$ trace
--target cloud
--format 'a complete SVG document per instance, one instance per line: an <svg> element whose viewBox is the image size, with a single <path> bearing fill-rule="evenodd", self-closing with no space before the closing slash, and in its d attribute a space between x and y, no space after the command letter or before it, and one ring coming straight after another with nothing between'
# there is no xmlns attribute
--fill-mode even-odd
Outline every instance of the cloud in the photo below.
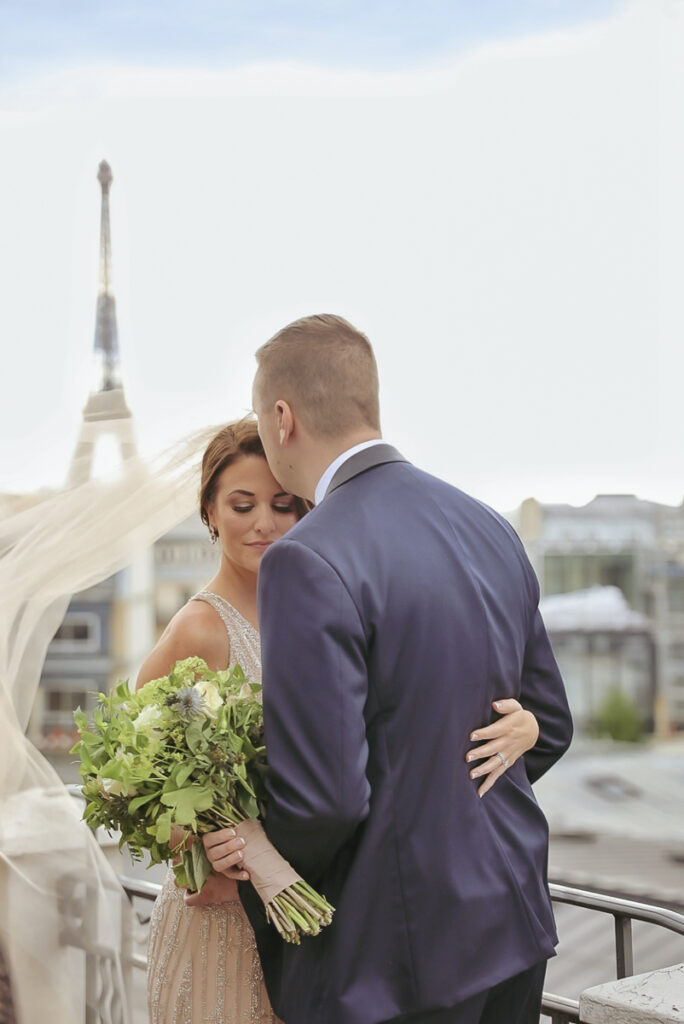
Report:
<svg viewBox="0 0 684 1024"><path fill-rule="evenodd" d="M382 375L385 432L411 459L504 508L530 493L560 499L590 497L592 490L636 490L674 500L682 487L672 472L682 443L677 412L660 402L678 357L659 341L658 294L662 286L663 225L679 215L676 162L664 176L654 156L674 131L681 79L672 70L668 105L662 104L664 22L651 7L637 3L613 18L579 29L494 44L408 72L350 72L268 63L223 73L83 67L32 84L32 92L5 92L0 141L7 158L0 169L0 214L14 243L1 254L0 276L11 285L0 310L0 332L15 345L14 389L4 405L5 422L15 424L13 451L26 451L15 435L31 430L32 476L63 473L89 383L87 364L94 314L98 212L97 163L105 155L113 165L113 248L124 377L144 445L151 447L194 426L227 419L248 408L254 347L289 318L330 308L367 329L377 349ZM3 452L6 480L26 479L24 456ZM673 62L683 26L674 14L665 31ZM35 437L56 439L47 464ZM670 330L681 329L681 309L669 303Z"/></svg>
<svg viewBox="0 0 684 1024"><path fill-rule="evenodd" d="M248 5L238 0L196 0L191 4L176 0L143 0L110 4L77 0L58 7L46 0L26 4L8 3L0 5L0 33L5 49L4 76L16 78L46 67L53 69L86 62L132 64L170 68L201 66L219 70L258 61L322 64L339 68L402 68L468 49L490 38L505 38L540 29L549 30L603 17L618 8L620 0L557 0L551 4L537 0L488 0L488 4L474 4L469 0L424 0L420 4L390 0L326 0L325 4L311 0L252 0Z"/></svg>

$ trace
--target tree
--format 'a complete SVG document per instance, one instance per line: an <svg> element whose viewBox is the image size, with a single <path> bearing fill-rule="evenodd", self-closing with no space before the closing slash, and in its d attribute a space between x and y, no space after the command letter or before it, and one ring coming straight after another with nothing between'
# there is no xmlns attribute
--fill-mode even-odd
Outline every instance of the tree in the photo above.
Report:
<svg viewBox="0 0 684 1024"><path fill-rule="evenodd" d="M591 725L591 732L596 736L607 736L616 741L627 742L639 742L643 739L644 727L641 716L635 704L632 700L617 689L612 689L606 695Z"/></svg>

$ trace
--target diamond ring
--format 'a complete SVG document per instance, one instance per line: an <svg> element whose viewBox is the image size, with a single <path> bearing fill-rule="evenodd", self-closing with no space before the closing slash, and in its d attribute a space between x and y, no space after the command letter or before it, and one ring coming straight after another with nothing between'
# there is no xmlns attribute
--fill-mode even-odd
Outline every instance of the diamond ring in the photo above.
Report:
<svg viewBox="0 0 684 1024"><path fill-rule="evenodd" d="M500 752L496 752L495 756L499 758L504 769L508 768L509 762L507 758Z"/></svg>

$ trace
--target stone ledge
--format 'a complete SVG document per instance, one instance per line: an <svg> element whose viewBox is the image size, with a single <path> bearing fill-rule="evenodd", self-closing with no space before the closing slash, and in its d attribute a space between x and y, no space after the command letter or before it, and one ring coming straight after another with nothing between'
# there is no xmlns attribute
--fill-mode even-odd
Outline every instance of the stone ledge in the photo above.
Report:
<svg viewBox="0 0 684 1024"><path fill-rule="evenodd" d="M580 998L580 1018L583 1024L684 1024L684 964L679 964L671 967L593 987L583 992Z"/></svg>

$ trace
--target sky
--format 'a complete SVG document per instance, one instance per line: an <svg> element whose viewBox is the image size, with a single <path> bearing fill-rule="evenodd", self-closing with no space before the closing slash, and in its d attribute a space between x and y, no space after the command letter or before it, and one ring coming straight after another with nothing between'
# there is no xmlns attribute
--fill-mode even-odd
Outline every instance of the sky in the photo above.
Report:
<svg viewBox="0 0 684 1024"><path fill-rule="evenodd" d="M409 459L505 511L529 496L581 504L598 492L632 493L674 504L683 498L682 453L684 447L682 262L684 153L680 125L684 94L684 0L522 0L399 2L89 4L0 3L0 336L5 368L0 418L0 491L57 485L65 478L93 373L91 357L98 269L99 160L110 161L113 268L124 384L143 452L151 453L198 426L227 421L250 409L254 349L288 321L312 312L340 312L369 335L379 360L384 433Z"/></svg>

